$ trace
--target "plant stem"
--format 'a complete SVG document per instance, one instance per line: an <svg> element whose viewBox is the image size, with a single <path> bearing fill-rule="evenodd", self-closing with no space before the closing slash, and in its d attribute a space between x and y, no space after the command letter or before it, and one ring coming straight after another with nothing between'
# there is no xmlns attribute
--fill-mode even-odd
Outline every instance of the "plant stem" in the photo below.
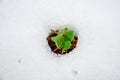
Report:
<svg viewBox="0 0 120 80"><path fill-rule="evenodd" d="M52 30L51 28L51 32L55 34L58 34L58 31Z"/></svg>
<svg viewBox="0 0 120 80"><path fill-rule="evenodd" d="M60 49L58 48L56 48L52 51L55 52Z"/></svg>
<svg viewBox="0 0 120 80"><path fill-rule="evenodd" d="M64 54L65 51L63 49L61 54Z"/></svg>

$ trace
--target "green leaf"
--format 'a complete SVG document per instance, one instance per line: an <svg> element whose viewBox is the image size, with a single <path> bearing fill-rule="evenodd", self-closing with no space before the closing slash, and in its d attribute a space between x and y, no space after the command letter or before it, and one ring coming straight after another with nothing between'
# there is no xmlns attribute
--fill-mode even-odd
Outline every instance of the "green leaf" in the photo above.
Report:
<svg viewBox="0 0 120 80"><path fill-rule="evenodd" d="M63 29L62 29L57 33L59 34L63 34L69 29L65 28Z"/></svg>
<svg viewBox="0 0 120 80"><path fill-rule="evenodd" d="M52 37L52 41L55 42L55 43L57 47L58 48L60 48L58 49L62 48L64 40L63 36L61 35L57 35L56 37Z"/></svg>
<svg viewBox="0 0 120 80"><path fill-rule="evenodd" d="M64 47L61 49L65 51L66 50L70 48L71 47L71 43L72 42L68 41L64 43Z"/></svg>
<svg viewBox="0 0 120 80"><path fill-rule="evenodd" d="M63 50L61 51L65 51L70 48L72 44L71 43L74 38L74 31L72 30L70 30L66 28L65 28L61 30L60 30L57 35L58 36L52 37L52 41L55 42L55 43L57 47L58 48Z"/></svg>
<svg viewBox="0 0 120 80"><path fill-rule="evenodd" d="M71 30L67 30L66 32L66 36L70 39L71 42L74 38L74 32Z"/></svg>

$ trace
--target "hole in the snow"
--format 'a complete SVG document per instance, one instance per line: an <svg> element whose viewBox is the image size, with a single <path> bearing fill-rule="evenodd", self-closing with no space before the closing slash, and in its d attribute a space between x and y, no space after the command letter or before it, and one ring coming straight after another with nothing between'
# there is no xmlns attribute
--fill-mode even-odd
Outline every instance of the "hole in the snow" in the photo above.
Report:
<svg viewBox="0 0 120 80"><path fill-rule="evenodd" d="M62 28L64 29L56 30L51 30L51 31L47 38L48 44L51 49L51 51L57 54L65 54L70 52L75 48L78 41L78 36L75 35L73 30L66 28Z"/></svg>

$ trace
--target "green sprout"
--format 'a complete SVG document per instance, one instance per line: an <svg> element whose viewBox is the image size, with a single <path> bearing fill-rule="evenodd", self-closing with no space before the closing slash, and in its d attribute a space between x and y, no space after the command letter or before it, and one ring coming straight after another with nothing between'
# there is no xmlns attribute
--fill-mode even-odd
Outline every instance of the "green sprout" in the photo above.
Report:
<svg viewBox="0 0 120 80"><path fill-rule="evenodd" d="M59 30L56 36L51 38L52 41L56 43L54 44L58 47L57 48L62 50L62 54L63 53L67 50L70 49L71 45L72 46L71 42L73 41L74 37L74 31L72 30L70 30L66 28L63 28L65 29L61 29L60 32Z"/></svg>

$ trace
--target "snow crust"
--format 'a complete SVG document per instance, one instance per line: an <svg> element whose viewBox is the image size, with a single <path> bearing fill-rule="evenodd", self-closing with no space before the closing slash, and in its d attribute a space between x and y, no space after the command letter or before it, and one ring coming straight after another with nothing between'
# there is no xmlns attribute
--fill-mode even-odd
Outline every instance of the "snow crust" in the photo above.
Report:
<svg viewBox="0 0 120 80"><path fill-rule="evenodd" d="M0 80L120 80L120 0L0 0ZM50 49L47 44L46 37L48 36L50 29L59 29L65 26L74 29L79 38L79 41L76 48L69 54L62 56L58 56L51 53Z"/></svg>

